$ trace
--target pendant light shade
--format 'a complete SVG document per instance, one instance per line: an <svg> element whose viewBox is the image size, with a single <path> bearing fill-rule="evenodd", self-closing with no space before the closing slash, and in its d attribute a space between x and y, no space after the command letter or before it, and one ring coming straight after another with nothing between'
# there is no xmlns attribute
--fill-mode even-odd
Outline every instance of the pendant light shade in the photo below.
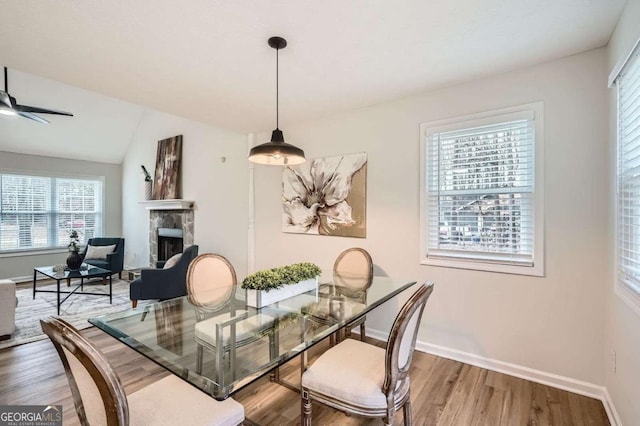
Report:
<svg viewBox="0 0 640 426"><path fill-rule="evenodd" d="M286 46L286 40L280 37L271 37L268 41L269 45L276 50L276 129L272 131L271 141L258 145L252 148L249 155L249 161L259 164L270 165L293 165L305 163L305 156L303 150L293 145L285 143L283 133L278 127L279 117L279 95L278 91L279 87L278 73L279 69L278 58L278 51Z"/></svg>

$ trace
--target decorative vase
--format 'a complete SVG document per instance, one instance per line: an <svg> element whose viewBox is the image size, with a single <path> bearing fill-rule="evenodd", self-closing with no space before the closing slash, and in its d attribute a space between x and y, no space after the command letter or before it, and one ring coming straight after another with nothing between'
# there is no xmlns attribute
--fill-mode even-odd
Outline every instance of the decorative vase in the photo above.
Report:
<svg viewBox="0 0 640 426"><path fill-rule="evenodd" d="M75 271L79 270L82 264L83 260L82 258L77 251L72 251L66 260L66 262L68 267L70 271Z"/></svg>
<svg viewBox="0 0 640 426"><path fill-rule="evenodd" d="M145 200L151 200L152 198L152 182L150 181L145 181L145 195L144 193Z"/></svg>
<svg viewBox="0 0 640 426"><path fill-rule="evenodd" d="M249 307L261 308L270 304L278 302L309 291L315 290L315 295L317 298L318 284L318 277L301 281L294 284L289 284L277 289L271 289L270 291L246 289L246 302Z"/></svg>

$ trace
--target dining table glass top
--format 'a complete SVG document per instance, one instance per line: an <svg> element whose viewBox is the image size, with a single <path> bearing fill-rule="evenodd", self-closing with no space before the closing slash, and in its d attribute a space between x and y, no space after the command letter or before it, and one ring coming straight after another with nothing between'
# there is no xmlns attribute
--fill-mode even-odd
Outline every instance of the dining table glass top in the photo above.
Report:
<svg viewBox="0 0 640 426"><path fill-rule="evenodd" d="M367 288L356 289L343 280L318 285L317 289L257 309L247 306L244 300L245 290L238 287L233 295L212 283L210 297L191 298L187 296L148 304L137 308L93 318L89 322L217 399L225 399L233 392L294 357L354 321L413 285L416 281L396 281L387 277L374 276ZM203 305L200 300L209 300Z"/></svg>

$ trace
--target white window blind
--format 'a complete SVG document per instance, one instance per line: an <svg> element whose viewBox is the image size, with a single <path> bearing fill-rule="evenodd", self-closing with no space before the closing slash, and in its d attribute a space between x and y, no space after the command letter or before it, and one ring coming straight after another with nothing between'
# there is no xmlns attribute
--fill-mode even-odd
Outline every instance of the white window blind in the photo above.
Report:
<svg viewBox="0 0 640 426"><path fill-rule="evenodd" d="M426 253L428 258L445 258L524 266L532 266L534 261L535 143L534 111L522 111L466 122L462 122L426 129L426 209L427 221Z"/></svg>
<svg viewBox="0 0 640 426"><path fill-rule="evenodd" d="M617 189L618 213L617 247L618 273L619 280L627 287L640 295L640 57L640 50L638 48L624 67L617 80L618 96L618 181Z"/></svg>
<svg viewBox="0 0 640 426"><path fill-rule="evenodd" d="M90 238L101 235L102 229L102 181L97 179L78 179L5 173L0 173L0 252L66 247L69 242L69 231L73 229L77 230L83 243Z"/></svg>

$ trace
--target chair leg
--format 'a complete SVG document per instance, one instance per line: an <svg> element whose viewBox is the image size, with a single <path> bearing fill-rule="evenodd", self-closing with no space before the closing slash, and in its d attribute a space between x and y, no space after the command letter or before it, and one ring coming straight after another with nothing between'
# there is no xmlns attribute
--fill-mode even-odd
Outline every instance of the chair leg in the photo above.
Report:
<svg viewBox="0 0 640 426"><path fill-rule="evenodd" d="M132 308L136 308L137 306L138 301L137 300L133 300L131 301L132 305Z"/></svg>
<svg viewBox="0 0 640 426"><path fill-rule="evenodd" d="M412 417L411 402L408 398L403 407L404 426L411 426L412 424Z"/></svg>
<svg viewBox="0 0 640 426"><path fill-rule="evenodd" d="M360 339L363 343L365 341L366 333L365 325L364 321L361 325L360 323Z"/></svg>
<svg viewBox="0 0 640 426"><path fill-rule="evenodd" d="M122 279L122 272L119 272L118 274L118 278L121 279Z"/></svg>
<svg viewBox="0 0 640 426"><path fill-rule="evenodd" d="M392 426L393 424L393 416L389 417L385 417L382 419L385 426Z"/></svg>
<svg viewBox="0 0 640 426"><path fill-rule="evenodd" d="M197 344L196 363L196 371L197 375L202 373L203 355L203 348L201 345Z"/></svg>
<svg viewBox="0 0 640 426"><path fill-rule="evenodd" d="M312 406L311 399L307 390L303 388L301 394L301 426L311 426L312 422L311 423Z"/></svg>
<svg viewBox="0 0 640 426"><path fill-rule="evenodd" d="M269 353L270 361L274 360L278 355L278 350L277 346L278 342L274 337L273 334L269 334L268 341L269 339Z"/></svg>

